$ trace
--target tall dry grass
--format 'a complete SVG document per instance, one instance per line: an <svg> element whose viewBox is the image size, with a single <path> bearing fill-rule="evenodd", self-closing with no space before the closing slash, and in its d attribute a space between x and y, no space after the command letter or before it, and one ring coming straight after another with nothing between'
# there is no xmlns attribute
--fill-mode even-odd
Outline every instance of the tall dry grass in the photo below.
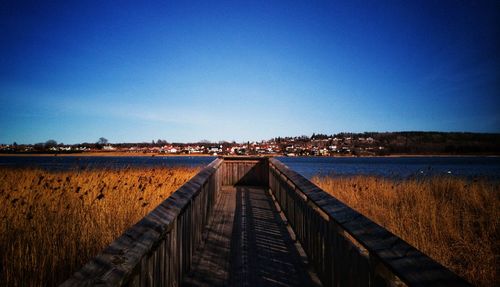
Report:
<svg viewBox="0 0 500 287"><path fill-rule="evenodd" d="M411 179L399 181L367 176L359 176L350 178L316 177L311 180L329 193L403 239L474 284L480 286L500 286L497 271L499 265L500 189L500 183L483 180L469 180L450 177L438 177L426 179Z"/></svg>
<svg viewBox="0 0 500 287"><path fill-rule="evenodd" d="M190 168L152 168L117 170L97 170L52 172L36 169L18 169L0 168L0 205L2 209L0 216L0 286L53 286L63 281L133 224L139 220L196 173L198 169Z"/></svg>

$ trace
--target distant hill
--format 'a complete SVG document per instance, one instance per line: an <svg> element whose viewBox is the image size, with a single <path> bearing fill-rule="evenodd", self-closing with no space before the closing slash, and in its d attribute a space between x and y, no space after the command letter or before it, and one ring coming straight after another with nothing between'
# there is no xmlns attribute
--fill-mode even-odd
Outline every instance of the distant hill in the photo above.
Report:
<svg viewBox="0 0 500 287"><path fill-rule="evenodd" d="M389 154L458 154L462 155L473 154L500 154L500 134L486 133L435 132L426 132L411 131L407 132L386 132L348 133L342 133L331 136L341 138L351 137L353 140L361 138L373 138L373 144L385 147L383 152Z"/></svg>

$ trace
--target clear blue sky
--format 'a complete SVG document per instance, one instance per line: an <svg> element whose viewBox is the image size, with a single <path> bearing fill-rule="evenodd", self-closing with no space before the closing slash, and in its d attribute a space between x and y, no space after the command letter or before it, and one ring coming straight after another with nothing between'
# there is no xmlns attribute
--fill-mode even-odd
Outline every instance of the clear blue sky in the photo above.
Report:
<svg viewBox="0 0 500 287"><path fill-rule="evenodd" d="M0 143L35 143L53 139L65 143L94 142L102 136L113 142L133 142L165 139L169 141L226 140L246 141L316 133L411 130L500 132L500 1L354 1L261 1L206 3L211 1L94 1L33 1L7 0L0 3Z"/></svg>

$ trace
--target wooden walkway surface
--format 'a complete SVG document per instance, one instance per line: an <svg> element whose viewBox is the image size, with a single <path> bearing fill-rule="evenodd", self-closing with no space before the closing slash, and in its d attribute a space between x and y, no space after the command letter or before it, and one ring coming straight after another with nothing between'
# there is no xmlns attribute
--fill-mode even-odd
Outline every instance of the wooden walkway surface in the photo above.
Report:
<svg viewBox="0 0 500 287"><path fill-rule="evenodd" d="M192 269L183 282L182 286L317 286L317 280L313 280L314 276L308 269L305 256L298 251L276 209L270 196L265 188L237 186L235 187L223 187L213 214L213 219L206 232L206 242L202 249L196 252Z"/></svg>

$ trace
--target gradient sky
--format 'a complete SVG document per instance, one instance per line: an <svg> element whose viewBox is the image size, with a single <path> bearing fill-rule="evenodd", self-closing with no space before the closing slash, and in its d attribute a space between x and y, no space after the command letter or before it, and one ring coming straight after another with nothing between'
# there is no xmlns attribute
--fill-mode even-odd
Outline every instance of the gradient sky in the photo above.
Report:
<svg viewBox="0 0 500 287"><path fill-rule="evenodd" d="M136 142L163 139L170 141L227 140L245 141L317 133L410 130L500 132L500 1L382 1L312 1L296 2L259 1L206 3L212 1L113 1L31 1L7 0L0 3L0 143L35 143L53 139L65 143L94 142L104 136L111 142Z"/></svg>

